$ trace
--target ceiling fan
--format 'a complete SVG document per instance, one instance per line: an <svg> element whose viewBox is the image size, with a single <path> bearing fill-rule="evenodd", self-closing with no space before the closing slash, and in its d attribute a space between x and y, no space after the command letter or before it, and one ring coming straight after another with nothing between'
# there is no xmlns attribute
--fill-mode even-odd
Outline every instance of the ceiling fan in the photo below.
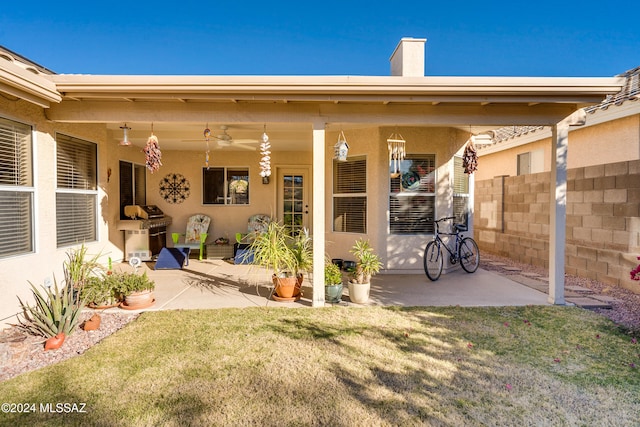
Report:
<svg viewBox="0 0 640 427"><path fill-rule="evenodd" d="M229 126L223 125L219 127L221 128L222 133L216 135L212 135L213 138L217 140L218 146L219 148L232 147L255 151L257 148L246 144L258 143L259 141L256 139L234 139L227 131Z"/></svg>

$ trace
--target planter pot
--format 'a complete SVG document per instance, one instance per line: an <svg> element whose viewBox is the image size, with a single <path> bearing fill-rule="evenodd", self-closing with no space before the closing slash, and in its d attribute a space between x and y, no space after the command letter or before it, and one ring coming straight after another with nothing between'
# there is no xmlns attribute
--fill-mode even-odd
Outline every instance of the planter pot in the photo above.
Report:
<svg viewBox="0 0 640 427"><path fill-rule="evenodd" d="M96 313L89 320L85 321L83 326L83 330L88 331L95 330L99 329L101 323L101 319L100 315Z"/></svg>
<svg viewBox="0 0 640 427"><path fill-rule="evenodd" d="M325 285L325 302L336 303L340 302L342 298L343 288L343 284L342 283L338 284L330 285Z"/></svg>
<svg viewBox="0 0 640 427"><path fill-rule="evenodd" d="M369 298L370 288L370 283L366 283L362 284L349 282L348 286L349 292L349 296L351 301L358 304L363 304L367 302Z"/></svg>
<svg viewBox="0 0 640 427"><path fill-rule="evenodd" d="M45 343L45 350L54 350L60 348L63 344L65 340L65 335L62 331L60 333L53 337L48 338Z"/></svg>
<svg viewBox="0 0 640 427"><path fill-rule="evenodd" d="M275 291L278 297L283 298L294 298L296 295L296 288L299 294L298 278L294 277L277 277L273 276L273 282L275 287Z"/></svg>
<svg viewBox="0 0 640 427"><path fill-rule="evenodd" d="M125 297L124 303L120 305L122 308L135 310L136 309L140 309L148 307L154 304L155 302L153 291L149 290L144 290L146 291L133 292Z"/></svg>

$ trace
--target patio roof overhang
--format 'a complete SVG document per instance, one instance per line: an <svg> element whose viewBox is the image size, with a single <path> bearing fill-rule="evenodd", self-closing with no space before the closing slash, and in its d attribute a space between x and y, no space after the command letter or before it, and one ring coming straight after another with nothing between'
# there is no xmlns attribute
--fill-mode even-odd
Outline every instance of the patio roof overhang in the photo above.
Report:
<svg viewBox="0 0 640 427"><path fill-rule="evenodd" d="M323 122L327 129L342 129L357 125L459 126L468 130L470 126L487 129L508 125L553 125L580 108L601 102L606 95L618 91L623 83L620 78L437 77L363 76L169 76L93 75L50 75L63 100L45 112L49 120L61 122L122 124L133 122L176 125L175 134L185 135L185 125L217 122L222 124L249 123L267 124L273 132L279 126ZM163 129L163 148L180 147L178 139L172 141L171 129ZM297 144L311 141L311 126L296 136Z"/></svg>

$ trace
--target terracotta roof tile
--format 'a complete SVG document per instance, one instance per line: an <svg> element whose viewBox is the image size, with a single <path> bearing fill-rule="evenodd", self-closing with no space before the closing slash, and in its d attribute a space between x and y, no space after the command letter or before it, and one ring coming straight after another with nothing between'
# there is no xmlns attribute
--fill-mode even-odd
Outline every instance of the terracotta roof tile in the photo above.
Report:
<svg viewBox="0 0 640 427"><path fill-rule="evenodd" d="M621 91L615 94L607 96L601 103L585 108L586 112L592 114L598 110L605 110L613 105L618 106L627 101L640 101L640 66L616 76L619 77L625 77L625 83ZM544 129L546 126L509 126L496 129L492 131L494 144L518 137Z"/></svg>

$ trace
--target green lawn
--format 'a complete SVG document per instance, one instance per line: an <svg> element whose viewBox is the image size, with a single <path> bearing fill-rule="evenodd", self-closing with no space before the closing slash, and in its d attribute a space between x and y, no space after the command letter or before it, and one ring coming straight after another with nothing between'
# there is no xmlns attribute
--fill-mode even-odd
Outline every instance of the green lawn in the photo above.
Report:
<svg viewBox="0 0 640 427"><path fill-rule="evenodd" d="M36 414L0 414L0 425L164 426L199 425L316 425L341 426L412 425L472 426L477 425L627 426L640 424L640 367L640 345L605 318L582 309L555 307L481 308L328 308L318 309L261 308L149 312L80 357L0 383L1 402L35 403ZM41 413L40 403L86 404L84 413Z"/></svg>

